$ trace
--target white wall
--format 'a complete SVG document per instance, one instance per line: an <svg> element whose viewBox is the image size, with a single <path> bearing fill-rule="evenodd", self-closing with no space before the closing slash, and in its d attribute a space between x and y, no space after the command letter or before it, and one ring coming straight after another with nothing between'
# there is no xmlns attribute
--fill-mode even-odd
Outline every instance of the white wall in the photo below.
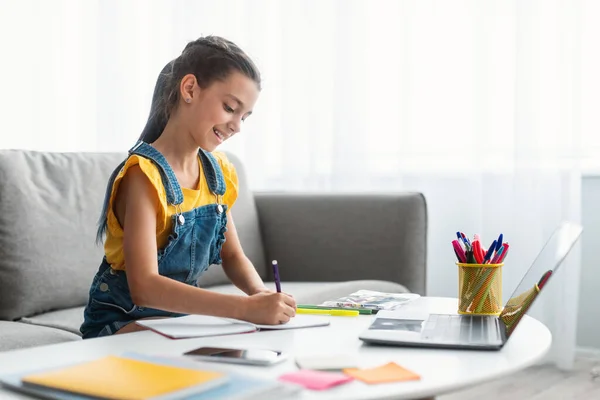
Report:
<svg viewBox="0 0 600 400"><path fill-rule="evenodd" d="M578 347L594 348L600 350L600 262L599 258L600 242L600 210L599 206L600 192L600 176L591 176L583 178L582 189L582 221L584 228L582 239L582 266L580 288L577 343Z"/></svg>

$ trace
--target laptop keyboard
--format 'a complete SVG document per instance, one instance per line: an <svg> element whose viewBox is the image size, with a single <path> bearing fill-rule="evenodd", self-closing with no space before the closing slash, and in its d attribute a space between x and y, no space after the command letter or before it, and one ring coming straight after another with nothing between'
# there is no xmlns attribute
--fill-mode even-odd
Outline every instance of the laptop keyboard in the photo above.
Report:
<svg viewBox="0 0 600 400"><path fill-rule="evenodd" d="M466 343L481 344L497 342L501 340L500 329L497 318L493 317L431 314L425 322L421 338L438 342Z"/></svg>

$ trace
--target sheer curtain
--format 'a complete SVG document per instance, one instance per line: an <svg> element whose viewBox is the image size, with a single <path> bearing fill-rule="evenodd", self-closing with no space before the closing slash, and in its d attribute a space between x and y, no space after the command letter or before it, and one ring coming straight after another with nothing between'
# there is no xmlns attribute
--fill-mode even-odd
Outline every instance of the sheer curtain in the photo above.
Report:
<svg viewBox="0 0 600 400"><path fill-rule="evenodd" d="M553 229L564 219L580 222L581 167L593 168L600 152L598 101L600 60L595 51L600 7L591 0L511 1L324 1L281 2L277 0L181 1L0 1L0 30L3 52L0 79L5 95L0 97L3 126L0 147L66 151L125 151L137 138L145 122L155 79L163 64L177 56L187 41L208 34L219 34L236 42L253 57L263 72L263 92L253 115L245 124L243 132L224 146L244 160L253 190L373 192L417 190L426 194L429 212L428 295L456 297L457 276L450 242L457 230L479 234L490 243L501 231L512 245L504 273L505 301ZM554 333L554 345L548 359L565 369L573 365L580 259L578 248L532 310Z"/></svg>

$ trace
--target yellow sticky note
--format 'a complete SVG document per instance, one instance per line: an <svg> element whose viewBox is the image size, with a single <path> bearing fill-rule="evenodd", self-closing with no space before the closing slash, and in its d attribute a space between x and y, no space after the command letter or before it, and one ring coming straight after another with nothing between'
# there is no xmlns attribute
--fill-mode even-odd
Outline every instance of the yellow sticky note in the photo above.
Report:
<svg viewBox="0 0 600 400"><path fill-rule="evenodd" d="M204 384L209 385L222 378L224 374L215 372L195 370L156 364L148 362L114 356L108 356L100 359L50 371L28 375L22 378L24 383L37 385L100 398L117 399L145 399L164 395Z"/></svg>
<svg viewBox="0 0 600 400"><path fill-rule="evenodd" d="M356 379L364 382L370 384L384 383L393 382L415 380L420 380L421 376L393 362L389 363L379 367L367 369L358 369L354 368L350 369L344 369L343 372Z"/></svg>

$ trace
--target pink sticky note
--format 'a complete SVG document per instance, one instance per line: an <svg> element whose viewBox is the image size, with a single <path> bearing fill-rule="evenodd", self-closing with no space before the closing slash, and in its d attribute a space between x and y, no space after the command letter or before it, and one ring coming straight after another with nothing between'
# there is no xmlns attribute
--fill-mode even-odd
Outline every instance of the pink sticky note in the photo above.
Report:
<svg viewBox="0 0 600 400"><path fill-rule="evenodd" d="M345 383L352 381L352 377L339 373L308 370L301 370L299 371L285 374L279 377L280 380L299 384L309 389L316 390L323 390Z"/></svg>

